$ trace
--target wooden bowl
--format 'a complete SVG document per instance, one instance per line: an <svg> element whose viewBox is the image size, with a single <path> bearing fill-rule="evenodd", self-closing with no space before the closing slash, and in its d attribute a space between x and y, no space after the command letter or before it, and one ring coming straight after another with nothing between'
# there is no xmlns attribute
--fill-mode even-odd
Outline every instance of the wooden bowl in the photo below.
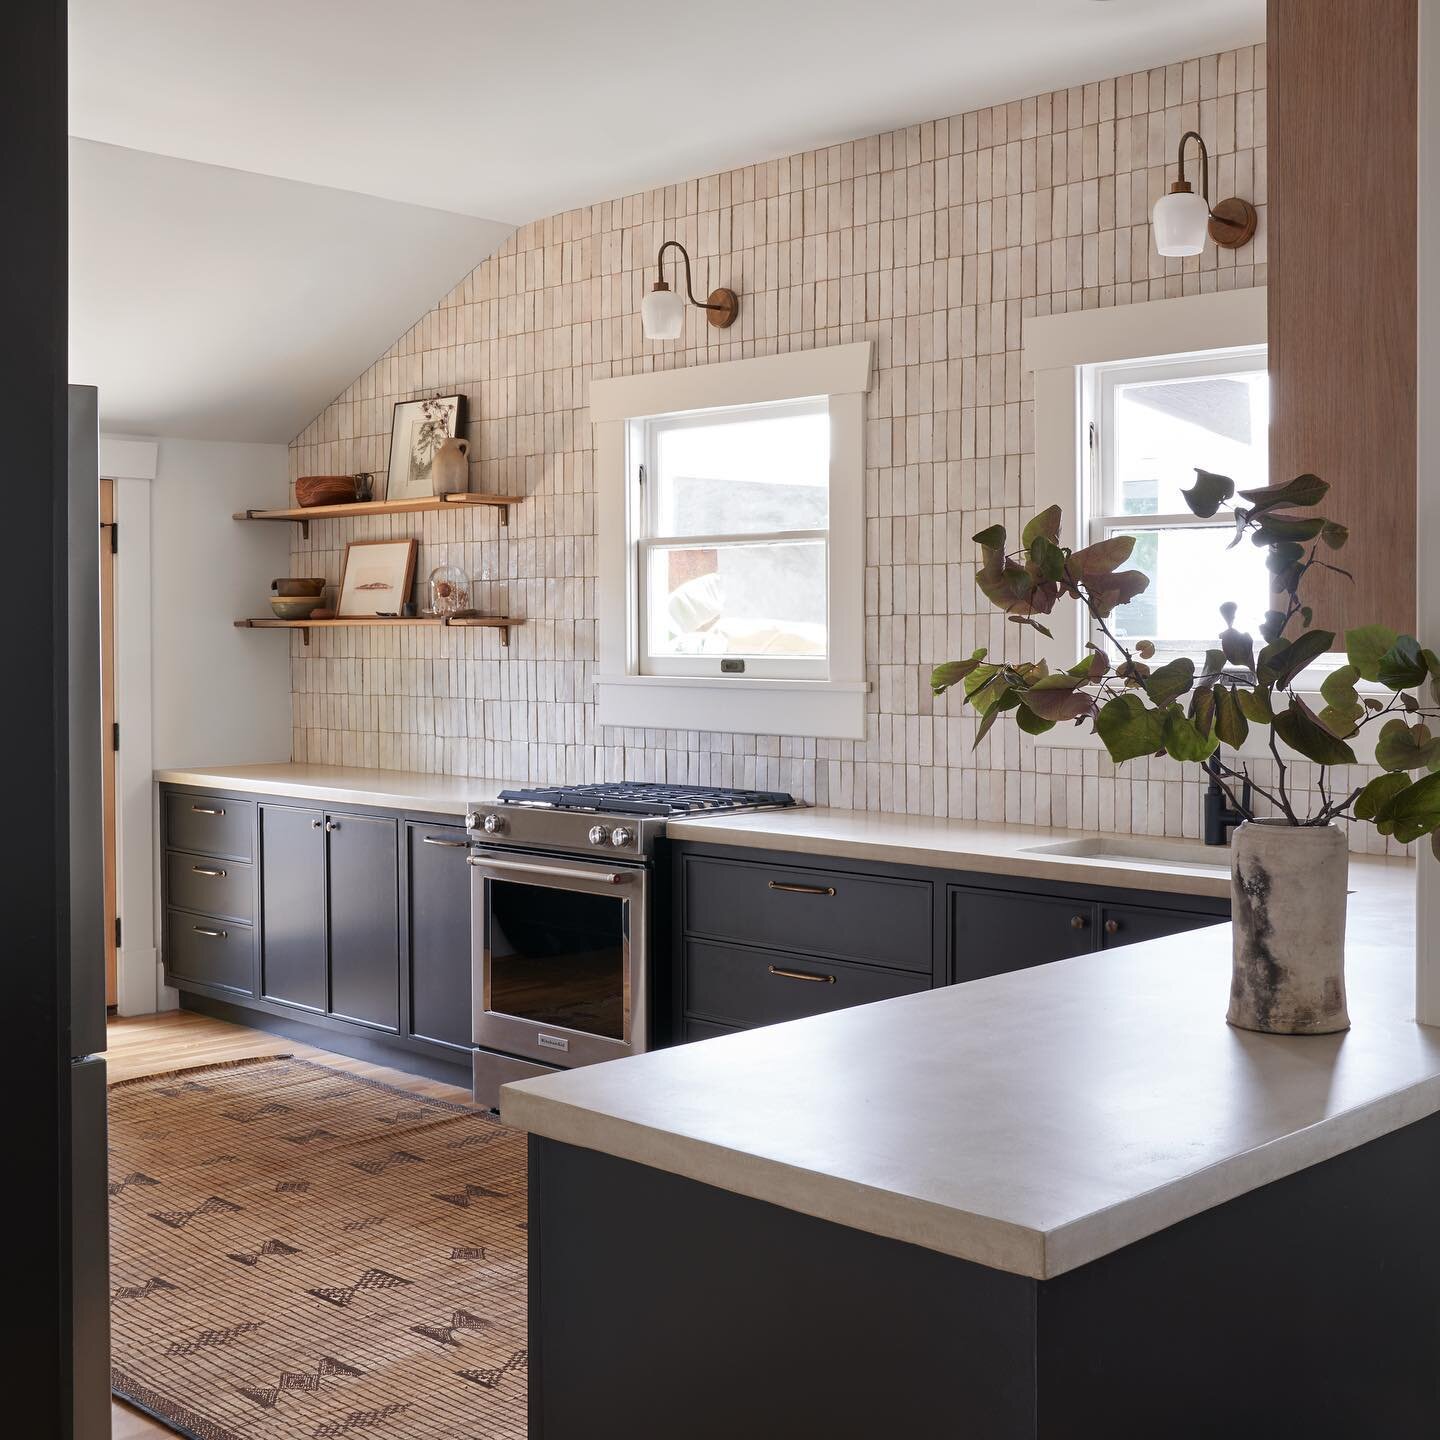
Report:
<svg viewBox="0 0 1440 1440"><path fill-rule="evenodd" d="M298 598L302 597L317 598L322 594L326 583L323 577L315 577L305 578L291 577L272 580L272 590L276 596L284 598Z"/></svg>
<svg viewBox="0 0 1440 1440"><path fill-rule="evenodd" d="M355 477L351 475L330 475L326 476L301 476L296 481L296 498L299 506L308 507L355 502L356 496Z"/></svg>
<svg viewBox="0 0 1440 1440"><path fill-rule="evenodd" d="M277 597L272 598L270 603L276 618L283 620L299 620L309 618L319 606L319 596L301 597Z"/></svg>

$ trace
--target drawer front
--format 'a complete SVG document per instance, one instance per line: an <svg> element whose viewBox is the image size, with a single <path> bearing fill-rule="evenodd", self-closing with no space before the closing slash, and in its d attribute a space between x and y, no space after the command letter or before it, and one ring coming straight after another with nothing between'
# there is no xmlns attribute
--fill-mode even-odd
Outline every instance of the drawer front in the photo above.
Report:
<svg viewBox="0 0 1440 1440"><path fill-rule="evenodd" d="M765 865L689 856L685 863L685 927L692 933L930 973L932 965L932 925L933 891L930 883L805 868Z"/></svg>
<svg viewBox="0 0 1440 1440"><path fill-rule="evenodd" d="M747 950L689 940L685 950L687 1033L695 1018L732 1026L749 1027L796 1019L930 989L929 977L905 972L875 970L834 960L810 960L763 950Z"/></svg>
<svg viewBox="0 0 1440 1440"><path fill-rule="evenodd" d="M1096 907L1093 901L1023 893L958 889L952 892L952 980L962 982L1043 964L1089 952L1096 947Z"/></svg>
<svg viewBox="0 0 1440 1440"><path fill-rule="evenodd" d="M684 1021L684 1041L689 1042L710 1039L744 1032L742 1027L689 1018Z"/></svg>
<svg viewBox="0 0 1440 1440"><path fill-rule="evenodd" d="M168 852L166 859L167 902L170 906L212 916L218 916L247 923L253 923L254 909L253 867L249 863L195 854Z"/></svg>
<svg viewBox="0 0 1440 1440"><path fill-rule="evenodd" d="M1225 916L1138 906L1105 904L1101 906L1101 945L1107 949L1164 937L1207 926L1224 923Z"/></svg>
<svg viewBox="0 0 1440 1440"><path fill-rule="evenodd" d="M249 926L219 919L206 918L170 909L167 915L166 969L175 978L228 989L247 994L253 993L254 963L253 929Z"/></svg>
<svg viewBox="0 0 1440 1440"><path fill-rule="evenodd" d="M177 850L246 861L254 860L255 844L255 802L215 796L171 793L166 796L165 846Z"/></svg>

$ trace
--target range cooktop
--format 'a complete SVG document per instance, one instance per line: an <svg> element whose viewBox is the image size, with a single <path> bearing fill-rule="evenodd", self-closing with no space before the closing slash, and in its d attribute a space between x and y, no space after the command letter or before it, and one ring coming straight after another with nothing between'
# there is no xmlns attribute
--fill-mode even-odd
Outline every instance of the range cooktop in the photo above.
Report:
<svg viewBox="0 0 1440 1440"><path fill-rule="evenodd" d="M746 809L791 807L797 803L789 793L726 788L628 782L618 782L506 790L497 797L503 804L556 810L583 811L604 814L667 817Z"/></svg>

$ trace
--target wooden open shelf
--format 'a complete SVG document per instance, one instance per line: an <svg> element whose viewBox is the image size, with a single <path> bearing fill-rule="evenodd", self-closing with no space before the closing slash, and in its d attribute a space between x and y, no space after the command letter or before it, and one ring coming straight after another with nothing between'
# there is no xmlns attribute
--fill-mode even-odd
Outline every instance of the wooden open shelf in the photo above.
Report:
<svg viewBox="0 0 1440 1440"><path fill-rule="evenodd" d="M238 521L275 521L300 523L303 538L308 538L310 521L337 518L355 518L373 515L408 514L442 511L451 507L489 506L498 509L500 525L508 525L509 507L520 503L525 497L464 492L446 495L390 501L351 502L333 505L274 509L250 509L235 513L232 518Z"/></svg>
<svg viewBox="0 0 1440 1440"><path fill-rule="evenodd" d="M393 618L373 617L339 617L327 619L282 620L275 618L260 618L240 619L234 622L235 628L298 630L303 632L304 643L309 646L311 629L343 628L424 627L486 628L497 630L502 647L508 647L510 629L525 622L515 617L480 616L467 618L417 616Z"/></svg>

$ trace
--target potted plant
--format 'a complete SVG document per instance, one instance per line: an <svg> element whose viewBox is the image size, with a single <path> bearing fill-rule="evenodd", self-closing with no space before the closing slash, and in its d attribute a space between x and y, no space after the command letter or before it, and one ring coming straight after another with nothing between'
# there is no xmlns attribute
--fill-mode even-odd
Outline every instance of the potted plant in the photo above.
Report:
<svg viewBox="0 0 1440 1440"><path fill-rule="evenodd" d="M1335 645L1335 633L1317 628L1300 592L1311 569L1345 572L1329 558L1349 539L1347 529L1315 512L1329 486L1314 474L1237 494L1231 478L1198 469L1195 486L1182 494L1194 515L1211 519L1229 502L1236 522L1233 546L1247 539L1266 550L1273 597L1256 640L1234 627L1235 605L1220 607L1225 626L1200 663L1184 655L1161 662L1151 641L1121 642L1108 623L1113 611L1147 589L1148 576L1123 568L1136 538L1119 534L1077 550L1059 544L1061 510L1054 506L1030 519L1013 551L998 524L974 536L982 554L976 584L1013 624L1051 635L1042 620L1064 596L1084 605L1105 645L1087 641L1085 655L1067 671L1052 672L1045 663L991 660L986 649L934 668L930 682L937 695L957 686L980 717L976 745L1004 714L1037 737L1059 724L1091 725L1115 763L1150 755L1206 764L1244 821L1232 840L1234 966L1228 1020L1238 1027L1293 1035L1348 1029L1343 963L1348 846L1339 822L1362 822L1404 843L1428 835L1440 858L1440 741L1425 722L1440 715L1440 658L1413 638L1374 624L1348 630L1343 638L1347 662L1327 673L1317 696L1297 692L1297 678ZM1376 725L1375 761L1385 773L1343 794L1334 790L1332 768L1358 763L1351 740ZM1274 770L1262 786L1239 750L1251 735L1263 736ZM1286 751L1318 766L1314 789L1297 788Z"/></svg>

